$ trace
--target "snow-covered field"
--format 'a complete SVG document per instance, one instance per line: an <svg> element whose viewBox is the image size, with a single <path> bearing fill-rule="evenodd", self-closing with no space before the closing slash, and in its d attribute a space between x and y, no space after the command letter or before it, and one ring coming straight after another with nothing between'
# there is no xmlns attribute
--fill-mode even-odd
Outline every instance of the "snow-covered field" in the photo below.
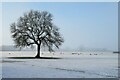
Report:
<svg viewBox="0 0 120 80"><path fill-rule="evenodd" d="M0 64L0 75L0 79L2 79L2 64ZM2 58L1 57L2 57L2 53L0 51L0 63L2 62Z"/></svg>
<svg viewBox="0 0 120 80"><path fill-rule="evenodd" d="M118 77L118 54L114 54L111 52L77 52L77 54L72 52L56 52L53 54L54 53L43 52L42 56L54 57L58 57L62 59L59 59L22 59L9 59L5 57L9 57L28 57L32 57L36 55L35 52L21 51L17 52L17 51L12 52L8 51L4 51L3 53L2 51L3 61L1 62L2 64L2 77L5 78L114 78Z"/></svg>

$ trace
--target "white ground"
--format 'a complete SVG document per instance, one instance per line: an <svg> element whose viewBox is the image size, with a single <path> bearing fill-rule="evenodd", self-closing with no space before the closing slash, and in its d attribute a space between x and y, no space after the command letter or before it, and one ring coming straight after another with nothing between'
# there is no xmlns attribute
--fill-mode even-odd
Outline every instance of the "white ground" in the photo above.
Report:
<svg viewBox="0 0 120 80"><path fill-rule="evenodd" d="M2 64L0 64L0 76L0 80L2 79ZM0 63L2 62L2 58L1 57L2 57L2 53L0 51Z"/></svg>
<svg viewBox="0 0 120 80"><path fill-rule="evenodd" d="M63 59L11 59L3 58L2 71L2 77L5 78L114 78L118 77L118 54L114 54L109 52L101 52L97 53L93 52L77 52L83 54L72 54L72 52L62 52L65 54L60 54L60 52L58 52L53 55L53 53L51 53L43 52L45 53L41 55L44 56L49 56L59 57ZM3 56L3 57L24 56L31 57L29 56L34 56L36 55L35 52L17 52L13 52L5 51L7 52L2 52ZM93 55L90 55L91 54ZM96 54L98 55L95 55Z"/></svg>

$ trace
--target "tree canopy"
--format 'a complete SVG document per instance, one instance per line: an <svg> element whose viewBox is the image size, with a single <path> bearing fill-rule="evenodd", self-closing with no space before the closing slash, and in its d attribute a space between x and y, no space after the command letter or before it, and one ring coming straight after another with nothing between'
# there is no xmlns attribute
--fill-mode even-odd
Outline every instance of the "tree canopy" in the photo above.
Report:
<svg viewBox="0 0 120 80"><path fill-rule="evenodd" d="M53 24L52 19L53 21L53 17L52 14L46 11L36 11L32 10L29 12L24 14L24 16L20 17L16 23L15 22L10 25L11 33L12 33L12 37L16 45L16 47L20 47L20 48L29 46L33 46L34 44L37 45L38 51L37 55L35 56L37 57L41 57L39 56L40 54L40 48L41 46L48 47L49 52L50 51L54 51L53 48L53 46L57 47L58 49L59 47L64 41L64 40L60 34L59 32L59 28Z"/></svg>

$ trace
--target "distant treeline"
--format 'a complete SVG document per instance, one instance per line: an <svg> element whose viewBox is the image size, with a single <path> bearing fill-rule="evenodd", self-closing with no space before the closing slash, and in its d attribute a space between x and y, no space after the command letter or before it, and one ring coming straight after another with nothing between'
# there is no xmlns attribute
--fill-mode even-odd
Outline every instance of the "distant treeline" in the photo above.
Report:
<svg viewBox="0 0 120 80"><path fill-rule="evenodd" d="M24 49L17 48L14 46L8 45L10 46L0 46L0 51L21 51L19 50L26 51L33 51L35 49L27 48L22 48Z"/></svg>
<svg viewBox="0 0 120 80"><path fill-rule="evenodd" d="M86 49L88 48L81 49L77 48L79 49L75 49L63 48L65 49L61 48L63 49L59 48L61 49L53 49L56 51L64 51L69 52L73 51L84 52L108 52L112 50L108 50L103 48L104 49L100 48L92 48ZM24 51L35 51L36 49L36 47L32 48L29 48L31 47L21 49L19 48L15 48L15 47L11 45L7 46L3 45L5 46L0 46L0 51L21 51L19 50ZM44 51L47 51L47 48L43 48L40 50Z"/></svg>

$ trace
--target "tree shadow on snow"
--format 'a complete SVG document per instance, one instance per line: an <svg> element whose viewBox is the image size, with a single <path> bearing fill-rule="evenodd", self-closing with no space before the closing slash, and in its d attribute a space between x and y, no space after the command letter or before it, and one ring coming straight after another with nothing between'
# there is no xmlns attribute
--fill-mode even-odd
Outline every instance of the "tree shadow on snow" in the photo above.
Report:
<svg viewBox="0 0 120 80"><path fill-rule="evenodd" d="M63 58L55 57L42 57L38 58L34 57L6 57L9 59L61 59Z"/></svg>

